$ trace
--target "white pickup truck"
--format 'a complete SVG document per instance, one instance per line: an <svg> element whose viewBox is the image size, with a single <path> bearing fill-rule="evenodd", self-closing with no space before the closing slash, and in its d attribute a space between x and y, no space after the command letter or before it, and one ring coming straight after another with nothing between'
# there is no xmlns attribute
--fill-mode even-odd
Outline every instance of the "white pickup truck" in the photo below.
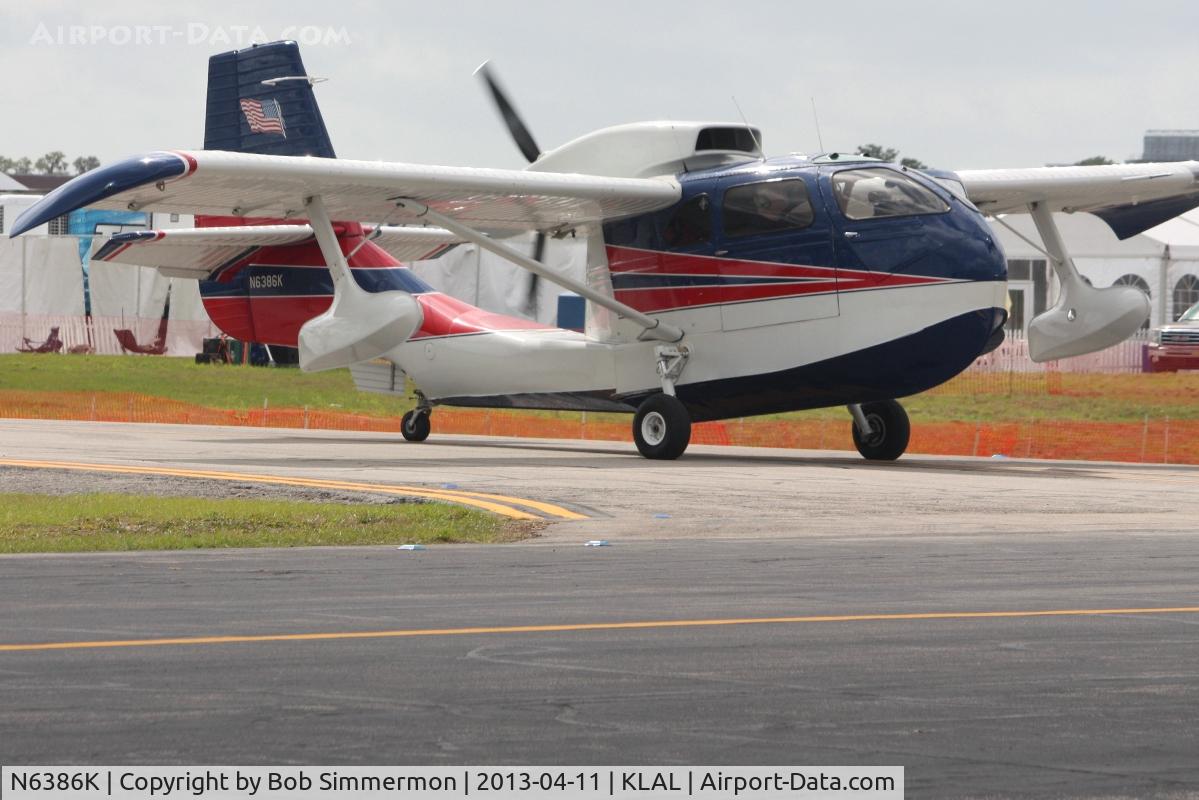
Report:
<svg viewBox="0 0 1199 800"><path fill-rule="evenodd" d="M1199 369L1199 302L1184 312L1176 322L1166 324L1154 330L1152 340L1149 346L1149 356L1150 370L1154 372Z"/></svg>

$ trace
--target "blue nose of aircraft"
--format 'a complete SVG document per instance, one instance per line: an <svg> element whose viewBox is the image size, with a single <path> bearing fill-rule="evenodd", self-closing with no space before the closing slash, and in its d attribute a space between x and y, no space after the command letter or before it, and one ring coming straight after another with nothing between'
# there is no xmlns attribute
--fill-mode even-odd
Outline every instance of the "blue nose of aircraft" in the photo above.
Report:
<svg viewBox="0 0 1199 800"><path fill-rule="evenodd" d="M828 171L825 185L834 207L830 209L839 231L841 266L878 273L959 281L1001 281L1006 279L1006 263L1002 250L980 212L966 200L923 173L908 170L896 165L856 164Z"/></svg>
<svg viewBox="0 0 1199 800"><path fill-rule="evenodd" d="M955 249L959 259L957 268L960 272L956 277L967 280L986 281L1007 281L1006 257L993 231L980 213L963 205L953 207L946 221L947 228L958 233Z"/></svg>

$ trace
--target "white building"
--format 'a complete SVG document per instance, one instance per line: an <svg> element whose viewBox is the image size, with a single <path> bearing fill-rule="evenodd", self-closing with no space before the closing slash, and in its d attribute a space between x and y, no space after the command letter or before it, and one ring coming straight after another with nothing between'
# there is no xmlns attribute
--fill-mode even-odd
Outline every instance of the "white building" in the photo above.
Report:
<svg viewBox="0 0 1199 800"><path fill-rule="evenodd" d="M26 187L22 184L4 173L0 172L0 193L20 192L25 190Z"/></svg>

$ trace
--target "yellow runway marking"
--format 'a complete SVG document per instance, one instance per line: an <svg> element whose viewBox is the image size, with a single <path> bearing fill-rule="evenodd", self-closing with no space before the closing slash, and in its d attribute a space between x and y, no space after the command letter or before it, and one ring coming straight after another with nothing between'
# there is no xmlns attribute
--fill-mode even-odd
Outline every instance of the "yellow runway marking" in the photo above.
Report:
<svg viewBox="0 0 1199 800"><path fill-rule="evenodd" d="M246 473L74 462L12 459L0 459L0 465L35 468L199 478L217 480L240 481L305 487L359 491L426 498L475 507L514 519L537 520L549 517L568 520L586 520L586 516L554 504L528 499L495 494L395 485L303 478L294 478ZM521 509L529 509L540 512L540 516Z"/></svg>
<svg viewBox="0 0 1199 800"><path fill-rule="evenodd" d="M665 629L753 625L889 621L953 620L1121 615L1147 615L1199 613L1199 607L1173 607L1169 608L1122 608L1016 611L911 613L677 620L455 628L220 636L11 644L0 644L0 652L60 650L187 645L400 638L475 635Z"/></svg>

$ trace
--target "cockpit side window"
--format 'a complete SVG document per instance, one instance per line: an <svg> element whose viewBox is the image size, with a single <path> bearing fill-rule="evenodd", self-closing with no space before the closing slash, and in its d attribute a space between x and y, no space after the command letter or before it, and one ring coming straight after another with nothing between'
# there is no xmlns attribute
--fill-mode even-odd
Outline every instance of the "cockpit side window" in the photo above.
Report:
<svg viewBox="0 0 1199 800"><path fill-rule="evenodd" d="M787 179L747 184L731 188L724 194L723 205L724 234L729 238L805 228L813 223L814 213L805 181L796 179Z"/></svg>
<svg viewBox="0 0 1199 800"><path fill-rule="evenodd" d="M681 248L705 243L711 241L712 229L709 196L705 193L701 193L680 204L669 216L663 224L662 239L666 248Z"/></svg>
<svg viewBox="0 0 1199 800"><path fill-rule="evenodd" d="M943 213L949 211L949 206L933 192L906 175L892 169L877 167L845 170L836 173L832 178L833 193L841 211L848 219L857 220Z"/></svg>

